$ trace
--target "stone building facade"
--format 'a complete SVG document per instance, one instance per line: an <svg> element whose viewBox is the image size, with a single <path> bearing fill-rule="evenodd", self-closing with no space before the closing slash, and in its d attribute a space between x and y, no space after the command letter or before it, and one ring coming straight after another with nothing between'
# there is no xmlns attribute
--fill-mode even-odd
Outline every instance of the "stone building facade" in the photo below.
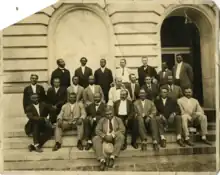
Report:
<svg viewBox="0 0 220 175"><path fill-rule="evenodd" d="M79 66L79 59L83 56L88 57L88 65L95 70L99 65L100 58L106 58L108 67L114 72L115 68L119 65L120 58L126 58L128 67L136 74L138 68L141 64L141 56L149 56L149 64L160 70L162 55L164 53L183 53L188 52L187 48L178 48L173 50L172 48L162 48L161 43L161 27L165 19L171 16L184 16L186 9L188 15L196 25L200 33L201 60L204 104L204 107L211 108L215 108L215 65L216 35L215 24L216 20L215 11L215 6L213 3L201 4L194 4L196 1L184 1L174 0L158 1L154 0L144 1L138 0L134 1L126 0L94 0L88 1L65 0L50 6L35 14L3 30L3 47L4 87L3 91L5 95L4 104L7 104L13 101L16 105L14 110L10 110L8 105L4 108L7 112L5 117L10 116L23 116L22 103L22 93L24 88L29 82L30 73L35 73L39 75L39 81L47 89L51 73L56 67L56 59L63 57L67 64L67 68L73 73L75 68Z"/></svg>

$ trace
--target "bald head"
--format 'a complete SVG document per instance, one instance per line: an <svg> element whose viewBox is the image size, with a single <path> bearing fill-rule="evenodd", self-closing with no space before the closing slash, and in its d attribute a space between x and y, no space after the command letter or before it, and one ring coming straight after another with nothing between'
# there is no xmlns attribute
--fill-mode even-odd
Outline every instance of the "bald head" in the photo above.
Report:
<svg viewBox="0 0 220 175"><path fill-rule="evenodd" d="M95 80L94 76L89 76L89 80L88 80L90 85L93 85L95 81Z"/></svg>

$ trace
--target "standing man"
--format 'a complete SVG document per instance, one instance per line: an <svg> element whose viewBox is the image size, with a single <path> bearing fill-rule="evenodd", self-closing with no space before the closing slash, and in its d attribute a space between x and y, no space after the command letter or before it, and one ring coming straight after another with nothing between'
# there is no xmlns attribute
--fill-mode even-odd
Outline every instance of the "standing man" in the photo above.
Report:
<svg viewBox="0 0 220 175"><path fill-rule="evenodd" d="M39 104L39 99L38 94L33 94L32 93L31 98L32 103L26 107L26 114L29 120L25 127L25 129L27 129L26 126L29 125L30 127L30 131L27 132L32 133L33 137L33 144L29 144L28 148L30 152L32 151L41 152L43 151L42 148L45 143L51 138L52 134L52 129L48 123L47 121L47 117L50 111L50 107L43 102L40 102Z"/></svg>
<svg viewBox="0 0 220 175"><path fill-rule="evenodd" d="M204 112L199 103L195 98L192 98L192 89L190 88L185 88L184 91L184 97L178 99L178 103L180 107L182 118L182 122L183 130L185 138L185 143L190 146L191 146L195 145L190 141L188 125L189 122L193 125L197 127L198 125L201 129L201 138L202 142L206 144L211 145L211 143L207 140L206 136L208 132L207 129L207 117L204 113Z"/></svg>
<svg viewBox="0 0 220 175"><path fill-rule="evenodd" d="M173 98L171 99L176 100L182 97L183 96L182 89L178 86L173 83L174 82L173 77L174 76L168 76L168 84L162 86L164 89L164 86L167 90L168 88L168 97Z"/></svg>
<svg viewBox="0 0 220 175"><path fill-rule="evenodd" d="M166 139L164 135L166 127L167 129L171 124L175 129L175 130L177 137L177 145L178 143L181 147L185 147L185 146L182 139L182 119L181 117L179 105L178 105L176 100L174 100L169 97L168 96L168 89L164 87L161 87L160 90L160 97L154 101L157 111L157 118L158 122L164 126L162 127L161 128L160 133L161 139L165 139L164 140L161 145L161 147L166 147Z"/></svg>
<svg viewBox="0 0 220 175"><path fill-rule="evenodd" d="M87 114L87 116L85 120L84 121L84 132L85 139L87 142L85 150L89 150L92 146L92 138L96 135L95 133L95 129L99 120L105 116L105 109L106 105L101 100L101 96L103 96L99 93L95 93L94 96L94 102L87 106L86 110Z"/></svg>
<svg viewBox="0 0 220 175"><path fill-rule="evenodd" d="M113 106L114 102L118 100L120 100L120 92L122 89L126 89L124 90L128 91L125 86L122 82L122 79L120 78L116 78L115 81L115 86L111 87L109 91L109 98L108 105ZM128 97L129 101L131 99L129 94L128 93Z"/></svg>
<svg viewBox="0 0 220 175"><path fill-rule="evenodd" d="M147 75L151 77L153 82L153 83L157 83L157 79L158 79L156 70L154 70L156 69L148 65L148 57L142 57L142 61L143 65L142 66L138 68L138 79L140 87L142 87L145 83L145 78Z"/></svg>
<svg viewBox="0 0 220 175"><path fill-rule="evenodd" d="M110 156L110 158L108 166L111 168L113 167L115 159L119 156L123 143L124 145L124 140L125 128L123 123L121 119L113 115L113 110L111 106L107 106L105 110L105 117L100 120L96 128L96 135L98 135L93 138L93 147L97 158L100 163L100 169L101 171L105 170L106 164L105 155L104 157L103 148L103 142L112 143L114 148L112 153Z"/></svg>
<svg viewBox="0 0 220 175"><path fill-rule="evenodd" d="M73 84L74 85L69 86L67 89L67 100L69 96L69 95L73 93L75 93L77 97L76 97L77 99L75 100L80 101L84 100L83 99L83 93L84 89L83 87L79 85L79 78L77 76L73 76L72 80Z"/></svg>
<svg viewBox="0 0 220 175"><path fill-rule="evenodd" d="M138 144L136 142L139 132L138 129L138 120L135 118L134 113L134 107L132 101L127 99L128 93L129 92L124 89L122 89L120 93L120 100L117 100L114 104L114 112L117 117L121 118L124 124L126 129L125 134L125 140L122 150L125 150L127 147L127 138L128 130L131 130L132 139L131 141L131 145L136 149L138 148Z"/></svg>
<svg viewBox="0 0 220 175"><path fill-rule="evenodd" d="M155 106L153 102L147 99L146 98L146 93L144 89L141 89L140 92L140 99L135 102L134 104L136 116L138 120L139 126L139 132L142 143L143 144L145 144L147 141L147 131L150 131L151 133L152 138L153 142L153 149L158 152L159 148L158 144L160 141L159 137L158 139L159 134L159 130L161 130L161 125L158 125L157 118L156 120L156 115L157 111ZM164 141L163 139L162 141ZM161 144L163 144L162 142Z"/></svg>
<svg viewBox="0 0 220 175"><path fill-rule="evenodd" d="M130 96L132 100L132 102L133 102L140 97L139 96L140 87L137 81L135 74L130 74L130 83L129 83L127 88L129 92Z"/></svg>
<svg viewBox="0 0 220 175"><path fill-rule="evenodd" d="M94 75L95 79L95 84L100 85L103 91L104 95L104 97L107 104L108 101L108 93L110 89L111 85L113 81L113 78L112 71L106 67L106 59L101 59L100 61L100 65L101 67L95 71Z"/></svg>
<svg viewBox="0 0 220 175"><path fill-rule="evenodd" d="M44 90L43 86L39 85L38 82L38 75L34 74L31 74L30 78L31 84L29 86L25 87L23 94L23 107L25 114L26 112L26 108L31 104L32 104L31 96L34 94L37 94L38 96L38 100L41 102L45 102L46 98L45 90Z"/></svg>
<svg viewBox="0 0 220 175"><path fill-rule="evenodd" d="M86 88L85 89L83 93L83 100L86 105L87 106L92 103L94 102L94 95L95 93L99 93L101 94L101 98L104 103L104 95L101 87L99 86L101 85L96 85L94 84L95 82L94 76L89 76L89 86Z"/></svg>
<svg viewBox="0 0 220 175"><path fill-rule="evenodd" d="M116 71L116 78L118 78L118 77L122 79L122 83L126 86L124 87L127 87L127 85L130 81L129 76L131 72L131 71L130 69L126 67L126 59L121 59L120 62L120 68L117 68Z"/></svg>
<svg viewBox="0 0 220 175"><path fill-rule="evenodd" d="M82 140L84 135L84 120L86 116L86 114L84 106L81 102L77 102L76 99L76 95L77 94L73 93L69 95L69 97L68 102L63 106L59 115L58 115L56 128L55 129L55 144L53 148L53 151L56 151L61 148L62 140L62 135L64 131L70 130L77 129L77 136L78 138L77 147L79 150L83 150Z"/></svg>
<svg viewBox="0 0 220 175"><path fill-rule="evenodd" d="M157 84L152 83L151 78L151 77L147 75L145 78L145 85L142 87L145 91L147 95L147 99L154 101L154 99L158 96L159 92Z"/></svg>
<svg viewBox="0 0 220 175"><path fill-rule="evenodd" d="M174 84L175 84L179 86L183 89L187 87L191 87L192 89L193 81L193 70L191 66L187 63L183 62L183 59L181 54L177 54L179 55L176 55L176 59L177 63L173 68L173 74L175 79Z"/></svg>
<svg viewBox="0 0 220 175"><path fill-rule="evenodd" d="M168 69L167 63L165 62L163 62L162 65L162 70L158 73L159 83L160 87L168 83L168 76L172 76L172 71Z"/></svg>
<svg viewBox="0 0 220 175"><path fill-rule="evenodd" d="M66 103L67 99L67 91L65 87L61 87L60 84L60 79L58 78L54 78L53 81L53 87L50 87L47 92L47 102L52 108L50 115L50 120L52 124L56 123L57 117L61 110L62 106Z"/></svg>
<svg viewBox="0 0 220 175"><path fill-rule="evenodd" d="M75 70L75 77L76 75L79 79L79 85L83 87L84 88L85 88L89 85L88 78L89 80L89 76L93 75L92 70L92 69L86 66L87 62L87 58L83 57L80 59L81 65L81 67L80 67Z"/></svg>
<svg viewBox="0 0 220 175"><path fill-rule="evenodd" d="M70 74L69 69L68 71L65 67L65 63L63 59L58 59L57 62L58 68L52 72L51 79L51 85L54 86L53 83L53 79L55 78L59 78L60 80L60 86L65 87L63 88L68 88L70 85Z"/></svg>

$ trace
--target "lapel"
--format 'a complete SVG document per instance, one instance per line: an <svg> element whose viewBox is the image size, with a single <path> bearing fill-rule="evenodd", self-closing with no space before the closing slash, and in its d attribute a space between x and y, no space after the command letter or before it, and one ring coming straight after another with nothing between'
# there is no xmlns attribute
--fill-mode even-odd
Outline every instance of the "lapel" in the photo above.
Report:
<svg viewBox="0 0 220 175"><path fill-rule="evenodd" d="M100 112L100 111L102 108L101 109L102 103L101 101L100 105L99 105L97 110L96 113ZM94 103L95 111L96 109L95 105Z"/></svg>
<svg viewBox="0 0 220 175"><path fill-rule="evenodd" d="M40 115L34 105L32 103L32 107L35 112L39 117ZM40 111L40 110L39 109L39 111Z"/></svg>
<svg viewBox="0 0 220 175"><path fill-rule="evenodd" d="M80 68L79 67L81 75L84 75L85 74L86 66L84 72L84 74L82 70L82 69L81 65Z"/></svg>
<svg viewBox="0 0 220 175"><path fill-rule="evenodd" d="M28 90L32 95L33 93L32 86L30 84L29 86L29 90Z"/></svg>
<svg viewBox="0 0 220 175"><path fill-rule="evenodd" d="M39 114L40 112L39 116L41 116L43 109L43 104L41 103L39 103Z"/></svg>
<svg viewBox="0 0 220 175"><path fill-rule="evenodd" d="M145 104L143 108L142 101L140 99L138 102L139 107L141 111L139 112L143 113L145 105L146 105L146 101L145 99Z"/></svg>
<svg viewBox="0 0 220 175"><path fill-rule="evenodd" d="M183 61L182 64L180 71L180 76L184 70L185 67L183 66L185 66L184 63Z"/></svg>

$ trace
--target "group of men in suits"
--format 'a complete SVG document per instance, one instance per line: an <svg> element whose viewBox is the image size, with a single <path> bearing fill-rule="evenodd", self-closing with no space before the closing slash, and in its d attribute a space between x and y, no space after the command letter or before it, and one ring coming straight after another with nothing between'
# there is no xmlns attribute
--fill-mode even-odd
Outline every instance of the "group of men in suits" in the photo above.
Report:
<svg viewBox="0 0 220 175"><path fill-rule="evenodd" d="M92 69L86 66L88 60L84 57L80 59L81 67L75 70L75 74L72 78L72 86L70 82L70 72L65 67L65 63L63 59L57 60L58 69L54 70L51 76L51 85L46 94L43 87L37 83L38 79L38 75L32 74L30 78L31 84L24 89L23 105L25 113L29 119L25 127L26 135L33 135L33 143L28 146L30 151L42 152L42 146L53 134L55 137L55 144L52 151L60 150L62 143L62 133L68 130L76 129L78 141L77 146L79 150L88 150L93 147L100 163L101 170L104 170L107 165L104 154L102 150L103 143L113 143L113 149L107 166L112 167L114 163L114 159L119 156L120 150L127 149L127 134L131 130L131 144L133 148L138 149L137 139L140 135L141 143L141 149L146 151L147 145L147 133L150 133L153 141L153 147L155 151L159 151L159 145L166 148L166 139L164 134L171 125L174 126L178 143L181 147L185 147L185 144L193 146L192 140L190 141L188 125L192 124L200 127L201 133L201 140L208 145L212 144L206 139L207 131L207 118L203 110L197 100L192 97L193 73L191 66L183 61L182 55L177 55L176 59L177 63L174 67L172 71L168 69L166 62L162 63L162 69L158 74L154 67L148 66L148 58L143 56L142 60L143 66L138 68L138 78L127 68L125 59L120 59L120 68L116 69L115 82L113 79L112 71L106 67L106 59L100 59L100 68L93 73ZM84 139L87 144L82 144Z"/></svg>

